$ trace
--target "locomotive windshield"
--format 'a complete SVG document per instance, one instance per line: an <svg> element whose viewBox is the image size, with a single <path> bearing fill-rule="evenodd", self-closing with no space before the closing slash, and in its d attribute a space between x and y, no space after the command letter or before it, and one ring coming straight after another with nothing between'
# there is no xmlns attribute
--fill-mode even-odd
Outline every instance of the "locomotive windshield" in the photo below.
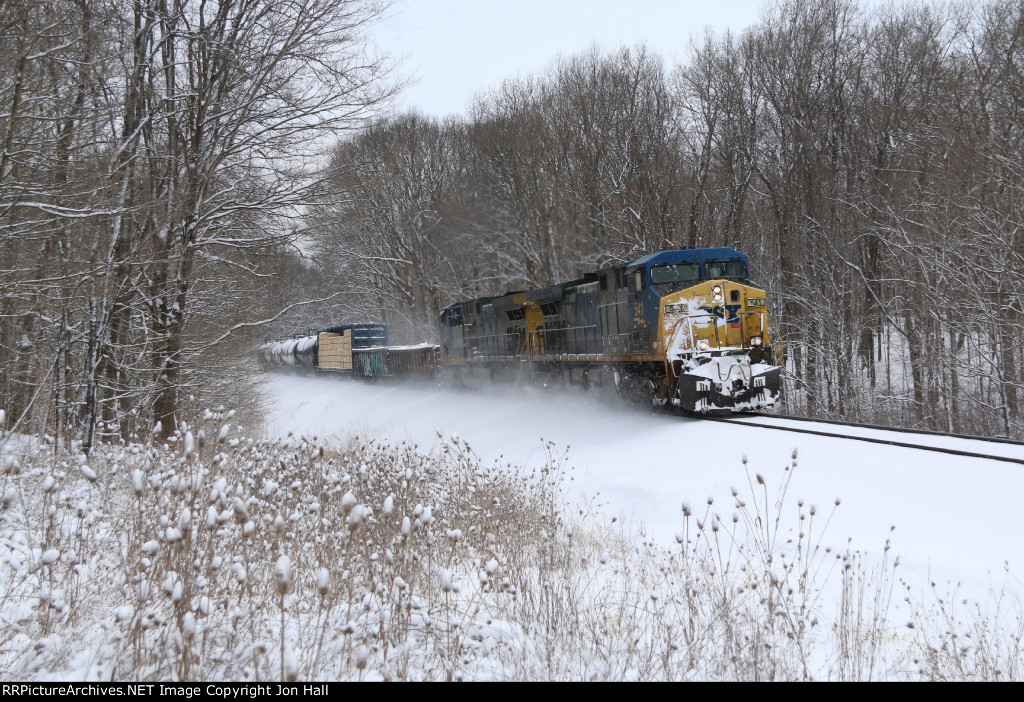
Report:
<svg viewBox="0 0 1024 702"><path fill-rule="evenodd" d="M748 278L747 268L745 262L741 260L732 260L730 261L708 261L704 264L707 279L718 279L718 278L742 280Z"/></svg>
<svg viewBox="0 0 1024 702"><path fill-rule="evenodd" d="M655 266L650 269L650 276L652 284L659 285L664 284L684 282L691 282L699 280L699 271L696 263L681 263L669 265Z"/></svg>

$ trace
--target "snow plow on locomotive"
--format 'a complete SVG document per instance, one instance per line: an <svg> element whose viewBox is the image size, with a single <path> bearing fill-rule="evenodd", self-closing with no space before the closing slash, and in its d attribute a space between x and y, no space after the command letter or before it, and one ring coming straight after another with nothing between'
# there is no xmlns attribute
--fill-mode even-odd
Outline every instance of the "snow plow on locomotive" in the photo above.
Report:
<svg viewBox="0 0 1024 702"><path fill-rule="evenodd" d="M765 292L750 281L748 260L741 252L725 247L658 252L623 265L609 267L570 282L539 289L453 303L442 310L439 327L444 371L463 378L483 374L499 378L524 369L558 378L568 385L613 386L617 392L695 413L734 412L773 407L780 395L780 368L772 363L782 346L773 346Z"/></svg>

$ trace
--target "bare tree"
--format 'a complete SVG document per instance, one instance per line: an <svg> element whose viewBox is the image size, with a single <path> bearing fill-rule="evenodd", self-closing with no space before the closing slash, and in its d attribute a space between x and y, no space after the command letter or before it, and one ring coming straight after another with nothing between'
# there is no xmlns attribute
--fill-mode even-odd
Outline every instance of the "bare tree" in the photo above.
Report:
<svg viewBox="0 0 1024 702"><path fill-rule="evenodd" d="M37 402L58 432L72 429L91 445L97 426L112 425L125 435L157 420L166 434L176 427L183 384L215 379L209 345L247 329L253 312L223 296L258 291L275 255L299 232L292 222L317 196L330 140L361 125L398 87L388 79L388 62L365 51L364 33L385 6L375 0L216 0L136 0L126 6L111 0L63 0L56 2L5 3L0 8L0 29L3 33L0 128L5 145L0 157L0 246L3 252L4 302L0 317L0 364L15 415L46 387L52 388L52 402Z"/></svg>
<svg viewBox="0 0 1024 702"><path fill-rule="evenodd" d="M450 227L442 225L442 212L460 166L452 145L463 136L460 125L444 124L413 113L374 124L356 139L339 144L335 151L330 187L335 196L317 211L311 227L318 263L348 284L356 282L366 291L364 311L390 323L397 333L409 332L421 339L442 307L454 281L465 278L467 271L446 253L458 246Z"/></svg>

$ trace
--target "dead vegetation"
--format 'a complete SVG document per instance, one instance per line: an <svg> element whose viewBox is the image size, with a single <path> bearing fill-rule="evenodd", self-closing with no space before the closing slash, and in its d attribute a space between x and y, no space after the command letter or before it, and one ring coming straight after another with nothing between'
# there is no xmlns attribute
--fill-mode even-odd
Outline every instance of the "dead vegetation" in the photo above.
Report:
<svg viewBox="0 0 1024 702"><path fill-rule="evenodd" d="M452 436L428 448L354 438L338 447L309 436L267 441L246 438L229 413L209 412L166 442L97 446L89 456L68 452L46 437L5 436L0 543L0 677L5 679L166 680L707 680L1019 680L1021 627L1016 596L1004 591L983 605L936 593L926 599L901 579L887 542L879 557L829 548L822 536L836 504L820 509L786 493L797 457L776 477L748 470L749 484L698 506L684 503L673 549L627 532L593 505L566 504L567 456L548 442L543 466L530 473L508 465L483 465L464 441Z"/></svg>

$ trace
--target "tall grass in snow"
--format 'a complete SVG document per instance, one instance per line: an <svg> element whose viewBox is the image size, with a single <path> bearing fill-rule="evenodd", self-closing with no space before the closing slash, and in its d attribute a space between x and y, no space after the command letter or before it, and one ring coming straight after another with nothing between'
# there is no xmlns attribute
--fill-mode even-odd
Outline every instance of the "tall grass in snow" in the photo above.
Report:
<svg viewBox="0 0 1024 702"><path fill-rule="evenodd" d="M0 503L0 677L6 679L191 680L753 679L1019 679L1021 626L1006 610L1018 605L1008 592L984 606L946 597L922 598L903 580L887 543L873 561L856 551L831 549L822 536L839 501L820 509L788 494L796 460L769 478L748 469L749 483L697 504L683 503L674 549L628 532L593 504L569 505L564 498L571 476L565 452L547 442L543 464L529 472L506 465L483 465L466 442L450 436L429 449L354 439L338 446L302 436L274 442L246 438L229 413L209 412L165 443L98 446L88 457L66 451L44 437L6 437Z"/></svg>

